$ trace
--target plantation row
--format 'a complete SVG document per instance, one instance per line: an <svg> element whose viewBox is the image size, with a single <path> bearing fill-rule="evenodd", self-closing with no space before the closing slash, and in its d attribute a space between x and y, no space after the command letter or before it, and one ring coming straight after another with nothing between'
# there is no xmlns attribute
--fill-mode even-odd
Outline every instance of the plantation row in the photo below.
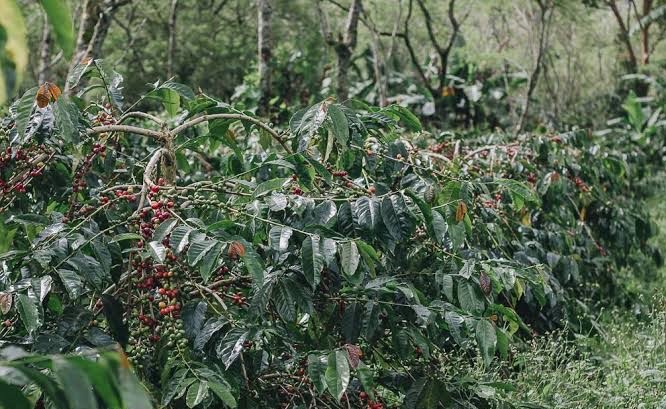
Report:
<svg viewBox="0 0 666 409"><path fill-rule="evenodd" d="M584 131L526 134L517 139L501 133L482 135L425 132L418 118L401 106L373 107L357 101L341 104L329 99L294 114L288 124L269 124L243 110L173 82L158 83L142 98L165 107L152 113L132 111L122 99L119 75L98 60L80 66L69 80L73 89L82 78L104 89L110 104L84 104L83 92L68 98L52 83L28 91L15 103L2 124L0 167L0 231L2 343L24 349L4 349L0 400L64 408L153 407L128 370L129 364L158 406L200 408L350 407L387 408L483 407L521 404L502 400L513 385L471 378L463 372L451 375L449 356L461 354L490 368L511 361L512 346L564 324L581 331L595 326L589 306L630 297L617 274L631 261L659 260L659 254L645 243L654 231L637 194L642 168L637 164L658 155L654 129L628 107L628 118L612 131L639 141L621 150ZM108 351L91 359L90 348ZM40 388L16 389L32 382ZM74 352L74 357L51 356Z"/></svg>

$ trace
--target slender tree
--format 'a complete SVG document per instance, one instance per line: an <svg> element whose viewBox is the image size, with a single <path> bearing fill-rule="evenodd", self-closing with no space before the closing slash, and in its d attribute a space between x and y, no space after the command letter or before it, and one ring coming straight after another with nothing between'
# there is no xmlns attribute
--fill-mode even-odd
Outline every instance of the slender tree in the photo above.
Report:
<svg viewBox="0 0 666 409"><path fill-rule="evenodd" d="M326 43L334 49L337 57L336 74L336 94L339 101L344 101L348 99L349 95L349 91L348 72L351 65L352 56L357 43L358 29L358 23L363 8L362 4L362 0L354 0L349 8L344 31L341 35L339 32L336 39L329 26L327 18L322 9L320 4L322 0L318 0L315 4L319 17L322 34Z"/></svg>
<svg viewBox="0 0 666 409"><path fill-rule="evenodd" d="M456 15L455 9L456 5L456 0L449 0L447 8L447 17L450 30L448 37L443 44L438 38L440 36L436 28L439 24L435 22L424 0L416 0L416 3L423 16L428 37L431 45L436 52L438 57L437 77L434 82L422 67L411 37L410 29L413 23L412 18L414 14L414 0L409 0L403 32L399 35L403 40L411 61L423 85L432 96L436 107L436 111L442 111L439 102L447 85L448 64L451 52L460 33L461 24Z"/></svg>
<svg viewBox="0 0 666 409"><path fill-rule="evenodd" d="M269 104L271 93L271 73L270 62L272 54L272 32L271 21L272 9L271 0L257 0L258 25L257 34L258 42L257 46L258 50L258 66L259 86L261 95L259 103L259 110L261 114L267 114L270 108Z"/></svg>
<svg viewBox="0 0 666 409"><path fill-rule="evenodd" d="M99 58L101 54L101 50L111 25L113 16L120 7L131 2L128 0L83 0L80 13L77 38L73 57L69 66L68 77L77 65L87 58ZM65 92L69 91L68 85L65 85Z"/></svg>
<svg viewBox="0 0 666 409"><path fill-rule="evenodd" d="M552 19L554 5L552 1L546 0L534 0L538 7L537 13L530 13L534 18L533 14L537 14L536 22L537 32L537 42L535 45L535 59L533 67L528 79L528 84L522 111L517 127L517 131L522 131L526 124L529 114L531 99L538 83L543 66L544 56L548 47L549 31L550 23Z"/></svg>
<svg viewBox="0 0 666 409"><path fill-rule="evenodd" d="M38 70L37 79L38 83L41 84L45 82L48 77L48 73L50 66L50 57L52 38L51 33L51 29L49 25L46 15L44 17L44 24L42 32L42 36L40 44L39 61L39 66Z"/></svg>
<svg viewBox="0 0 666 409"><path fill-rule="evenodd" d="M168 28L169 35L168 39L167 62L167 77L169 78L173 77L174 73L174 63L176 44L176 34L177 12L179 0L172 0L171 2L169 19Z"/></svg>

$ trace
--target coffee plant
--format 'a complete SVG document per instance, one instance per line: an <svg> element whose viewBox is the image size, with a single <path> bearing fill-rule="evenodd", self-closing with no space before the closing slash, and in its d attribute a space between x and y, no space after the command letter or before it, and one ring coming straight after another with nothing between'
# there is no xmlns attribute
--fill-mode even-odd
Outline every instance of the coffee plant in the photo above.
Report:
<svg viewBox="0 0 666 409"><path fill-rule="evenodd" d="M156 407L191 408L411 408L515 406L502 397L515 386L472 377L451 364L461 357L487 367L501 367L511 360L513 347L538 334L564 325L586 331L596 326L587 306L616 297L620 302L631 297L616 276L633 258L659 262L659 254L646 243L655 231L633 192L638 178L627 158L585 131L523 135L520 139L499 133L483 135L434 134L424 130L418 118L401 106L373 107L356 100L343 104L330 98L294 114L288 124L273 125L247 111L173 81L157 82L133 105L123 99L122 77L100 59L83 62L68 80L74 95L63 95L55 83L28 90L12 106L2 123L0 165L0 308L3 320L0 337L5 348L0 370L15 374L1 382L3 401L16 398L17 407L144 408L143 389L132 382L129 366L149 392ZM64 379L78 384L81 400L73 399Z"/></svg>

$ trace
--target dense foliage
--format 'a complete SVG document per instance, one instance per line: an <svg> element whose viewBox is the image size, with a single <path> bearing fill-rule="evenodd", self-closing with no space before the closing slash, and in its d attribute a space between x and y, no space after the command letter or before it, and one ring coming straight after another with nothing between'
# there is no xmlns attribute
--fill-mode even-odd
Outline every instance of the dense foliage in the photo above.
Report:
<svg viewBox="0 0 666 409"><path fill-rule="evenodd" d="M425 407L497 404L511 384L472 379L447 367L449 354L465 354L492 367L509 358L509 345L568 322L581 330L595 324L584 306L626 293L616 274L633 257L657 256L645 243L652 233L648 218L634 197L635 171L622 154L601 145L586 131L524 135L519 141L502 134L463 139L453 134L434 135L424 131L418 119L399 105L377 108L356 101L343 105L330 98L293 115L287 127L277 131L247 112L173 82L157 83L145 97L163 103L162 116L124 109L120 76L101 61L90 61L69 79L72 89L81 79L104 88L108 103L84 104L86 88L74 98L61 95L54 83L30 90L14 104L4 122L1 205L3 209L2 284L3 340L39 353L60 353L120 343L134 368L162 406L229 407L322 406Z"/></svg>
<svg viewBox="0 0 666 409"><path fill-rule="evenodd" d="M529 347L541 343L554 354L543 358L545 374L584 350L569 351L570 337L604 332L600 319L608 307L638 314L650 310L641 290L662 264L661 252L651 244L657 230L645 204L664 156L662 80L644 75L653 68L666 4L644 0L642 9L618 8L617 2L522 0L509 6L480 1L479 11L454 1L403 0L392 11L371 0L330 1L252 0L257 27L248 25L247 0L171 1L167 18L153 1L87 0L72 11L65 0L45 0L30 6L16 0L0 0L0 104L4 104L0 125L0 407L77 409L114 408L491 408L542 407L540 394L521 390L539 358ZM619 25L618 46L627 53L619 67L603 68L622 79L584 92L576 88L585 78L567 79L569 91L554 87L564 63L569 74L582 64L557 30L577 32L586 18L563 19L584 10L611 18ZM533 45L517 74L505 62L492 66L491 44L473 44L478 34L466 27L489 20L499 50L516 39L504 25L515 11ZM227 23L218 31L197 22L209 14ZM37 51L33 20L36 15L44 20ZM554 348L540 337L545 334L563 344ZM256 58L256 73L248 74L247 60Z"/></svg>

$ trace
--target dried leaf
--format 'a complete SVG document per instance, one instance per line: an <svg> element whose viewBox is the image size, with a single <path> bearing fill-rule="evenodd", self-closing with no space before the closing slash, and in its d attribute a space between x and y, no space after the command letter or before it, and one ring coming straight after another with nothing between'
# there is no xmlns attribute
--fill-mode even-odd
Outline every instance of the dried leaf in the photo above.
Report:
<svg viewBox="0 0 666 409"><path fill-rule="evenodd" d="M12 306L13 302L13 298L11 293L0 292L0 311L4 315L8 313Z"/></svg>
<svg viewBox="0 0 666 409"><path fill-rule="evenodd" d="M50 93L48 87L45 83L40 86L37 93L36 97L36 101L39 108L44 108L49 104L50 100Z"/></svg>
<svg viewBox="0 0 666 409"><path fill-rule="evenodd" d="M52 100L56 102L62 93L60 89L57 85L48 82L44 82L39 88L36 97L37 104L39 108L45 108Z"/></svg>
<svg viewBox="0 0 666 409"><path fill-rule="evenodd" d="M235 241L231 243L231 244L228 251L228 254L231 259L237 259L244 256L245 254L245 248L242 243L238 242L239 241Z"/></svg>
<svg viewBox="0 0 666 409"><path fill-rule="evenodd" d="M456 211L456 221L458 222L462 221L467 213L468 208L467 208L466 204L462 201L461 200L458 204Z"/></svg>
<svg viewBox="0 0 666 409"><path fill-rule="evenodd" d="M492 283L489 277L485 272L481 272L480 275L479 279L480 287L484 294L487 296L489 295L492 289Z"/></svg>
<svg viewBox="0 0 666 409"><path fill-rule="evenodd" d="M349 358L349 362L352 367L352 368L356 369L358 366L361 358L363 354L361 349L359 346L352 344L345 344L345 348L348 354Z"/></svg>

